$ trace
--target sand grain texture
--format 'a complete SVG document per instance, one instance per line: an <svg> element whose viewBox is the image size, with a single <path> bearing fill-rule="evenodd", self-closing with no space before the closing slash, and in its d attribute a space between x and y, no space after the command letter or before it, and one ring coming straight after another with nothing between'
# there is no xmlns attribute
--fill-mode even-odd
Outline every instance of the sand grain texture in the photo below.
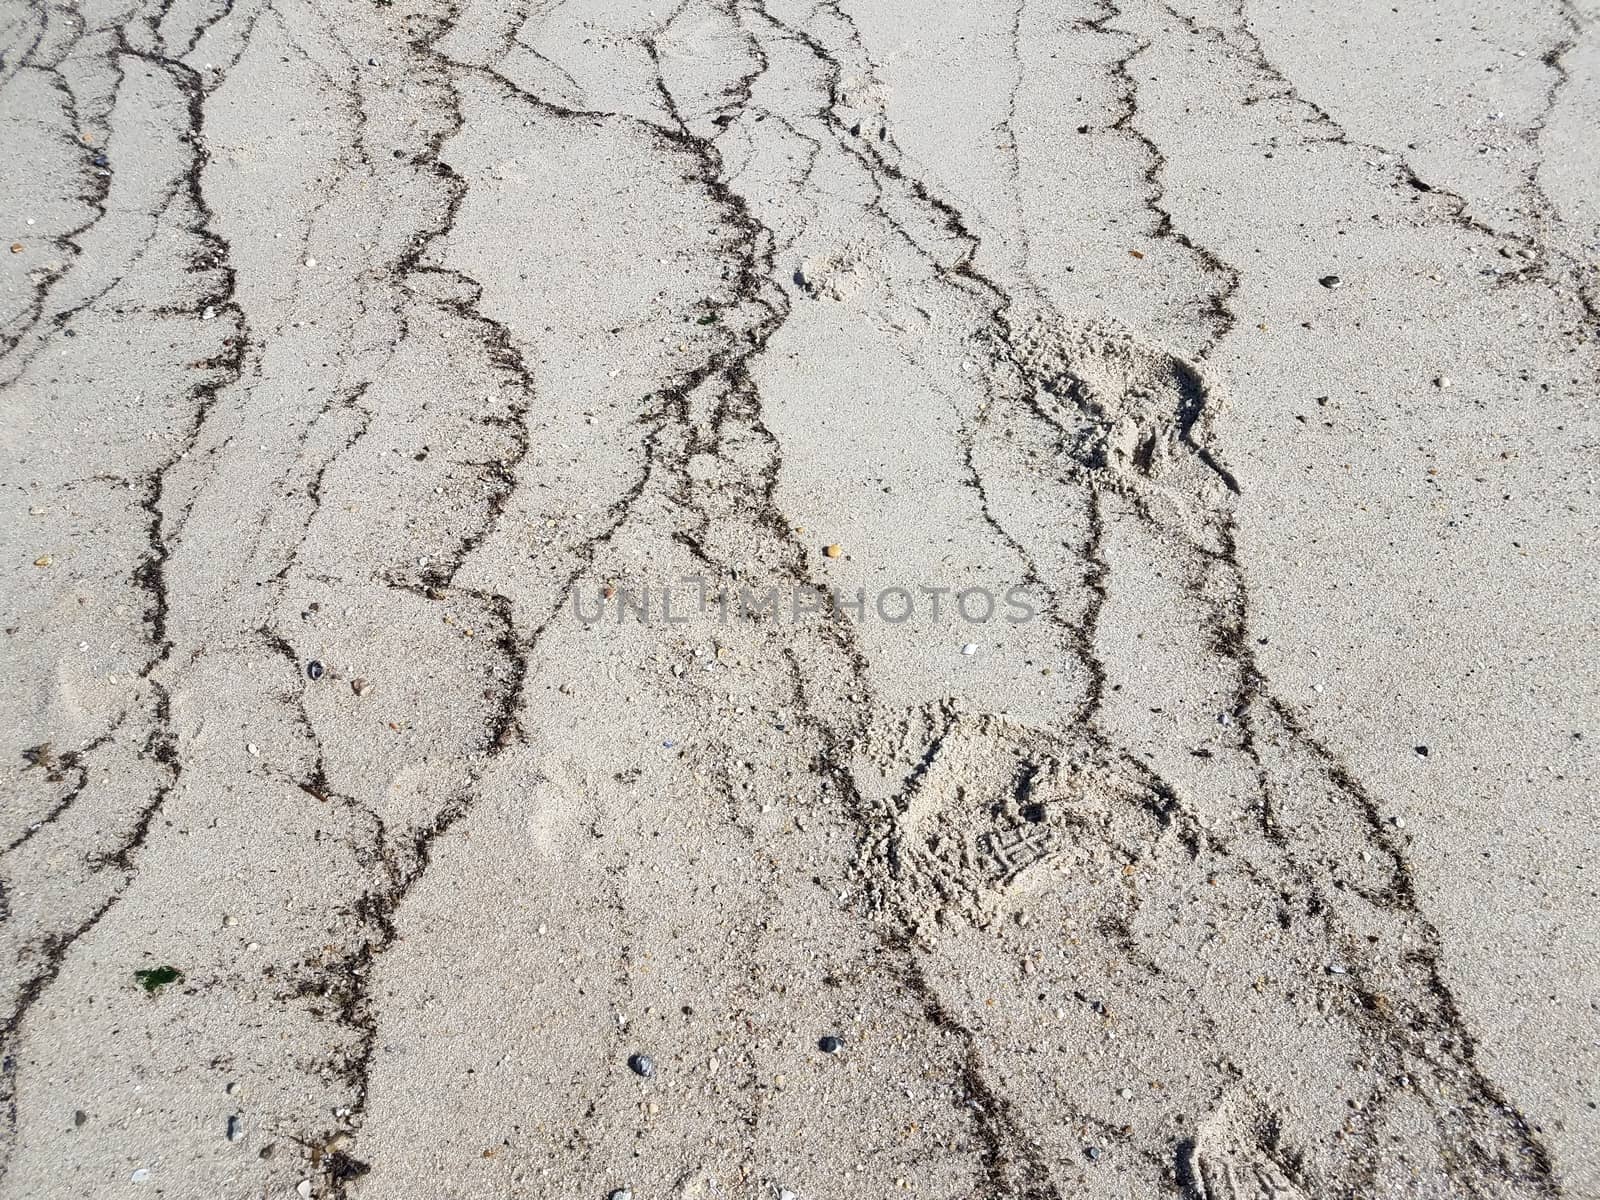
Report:
<svg viewBox="0 0 1600 1200"><path fill-rule="evenodd" d="M615 3L21 0L0 10L1 438L6 484L0 941L0 1195L23 1197L683 1197L1600 1197L1596 1003L1596 415L1600 14L1588 0L1316 8L1218 0L970 6L856 0ZM958 593L1016 595L1035 619L967 621ZM822 590L866 609L795 615L788 597ZM917 607L909 621L884 620L872 598L904 587Z"/></svg>

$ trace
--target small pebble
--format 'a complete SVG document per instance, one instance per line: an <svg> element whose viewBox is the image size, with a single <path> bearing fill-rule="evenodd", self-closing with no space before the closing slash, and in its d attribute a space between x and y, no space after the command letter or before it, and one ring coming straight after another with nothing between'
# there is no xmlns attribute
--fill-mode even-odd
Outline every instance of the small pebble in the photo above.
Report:
<svg viewBox="0 0 1600 1200"><path fill-rule="evenodd" d="M1435 386L1441 390L1447 390L1451 388L1452 382L1448 376L1440 375L1434 379Z"/></svg>
<svg viewBox="0 0 1600 1200"><path fill-rule="evenodd" d="M309 679L313 681L319 680L324 675L324 668L322 663L317 660L310 660L307 664L306 669L306 673Z"/></svg>
<svg viewBox="0 0 1600 1200"><path fill-rule="evenodd" d="M368 689L368 683L363 677L357 677L352 679L350 685L353 692L358 696L363 695Z"/></svg>
<svg viewBox="0 0 1600 1200"><path fill-rule="evenodd" d="M1430 751L1428 746L1424 745L1418 745L1414 747L1415 753L1420 757L1425 758L1429 757Z"/></svg>
<svg viewBox="0 0 1600 1200"><path fill-rule="evenodd" d="M1119 1090L1120 1097L1125 1100L1129 1100L1133 1097L1133 1093L1131 1089L1125 1087Z"/></svg>
<svg viewBox="0 0 1600 1200"><path fill-rule="evenodd" d="M236 1143L242 1140L244 1136L242 1116L234 1115L228 1118L226 1130L226 1135L229 1142Z"/></svg>
<svg viewBox="0 0 1600 1200"><path fill-rule="evenodd" d="M88 1114L83 1110L79 1109L74 1112L74 1126L80 1128L88 1122L89 1118Z"/></svg>
<svg viewBox="0 0 1600 1200"><path fill-rule="evenodd" d="M1096 1147L1089 1147L1085 1149L1085 1154L1089 1161L1099 1161L1102 1156L1102 1152L1100 1148Z"/></svg>
<svg viewBox="0 0 1600 1200"><path fill-rule="evenodd" d="M830 1054L838 1052L842 1047L842 1041L839 1037L832 1035L826 1035L819 1039L818 1044L818 1048L822 1051Z"/></svg>
<svg viewBox="0 0 1600 1200"><path fill-rule="evenodd" d="M1343 286L1342 279L1336 275L1328 275L1320 278L1319 283L1325 288L1329 290L1335 290Z"/></svg>
<svg viewBox="0 0 1600 1200"><path fill-rule="evenodd" d="M628 1060L628 1065L633 1072L643 1078L651 1078L655 1071L655 1064L649 1056L644 1054L634 1054Z"/></svg>
<svg viewBox="0 0 1600 1200"><path fill-rule="evenodd" d="M823 553L826 557L833 558L838 558L842 553L842 547L838 544L830 544L823 547Z"/></svg>
<svg viewBox="0 0 1600 1200"><path fill-rule="evenodd" d="M969 643L962 646L961 654L969 656L975 655L979 648L977 644Z"/></svg>
<svg viewBox="0 0 1600 1200"><path fill-rule="evenodd" d="M609 1200L633 1200L633 1195L630 1189L620 1188L610 1192Z"/></svg>

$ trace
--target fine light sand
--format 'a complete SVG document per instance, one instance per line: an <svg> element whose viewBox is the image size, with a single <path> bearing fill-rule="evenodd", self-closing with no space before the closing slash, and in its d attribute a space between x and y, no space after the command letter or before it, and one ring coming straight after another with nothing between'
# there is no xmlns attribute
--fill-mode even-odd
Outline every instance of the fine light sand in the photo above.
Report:
<svg viewBox="0 0 1600 1200"><path fill-rule="evenodd" d="M1593 1L1269 4L1259 0L1093 0L1016 6L899 0L459 0L13 0L0 6L0 448L5 486L0 871L0 1193L7 1197L701 1198L1600 1197L1600 989L1596 480L1600 456L1600 12Z"/></svg>

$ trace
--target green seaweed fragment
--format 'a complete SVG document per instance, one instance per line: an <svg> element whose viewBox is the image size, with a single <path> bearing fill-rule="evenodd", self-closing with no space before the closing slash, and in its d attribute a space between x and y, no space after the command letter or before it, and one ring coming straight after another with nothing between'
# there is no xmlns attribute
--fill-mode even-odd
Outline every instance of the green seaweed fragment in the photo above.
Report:
<svg viewBox="0 0 1600 1200"><path fill-rule="evenodd" d="M155 993L163 986L180 981L184 978L182 970L169 965L163 965L155 968L136 970L134 976L137 982L149 993Z"/></svg>

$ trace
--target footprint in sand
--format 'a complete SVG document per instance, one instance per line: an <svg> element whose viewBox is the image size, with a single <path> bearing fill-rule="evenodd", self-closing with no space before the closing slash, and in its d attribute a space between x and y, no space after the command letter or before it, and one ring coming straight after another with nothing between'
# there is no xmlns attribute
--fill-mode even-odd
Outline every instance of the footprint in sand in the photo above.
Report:
<svg viewBox="0 0 1600 1200"><path fill-rule="evenodd" d="M1222 490L1239 491L1233 475L1206 449L1209 424L1215 405L1215 396L1199 369L1185 359L1144 344L1129 331L1094 322L1072 329L1041 317L1016 337L1017 364L1034 388L1041 408L1063 429L1073 434L1072 457L1085 466L1109 476L1121 489L1158 495L1185 510L1192 502L1207 510L1216 508Z"/></svg>
<svg viewBox="0 0 1600 1200"><path fill-rule="evenodd" d="M1122 840L1137 841L1156 796L1097 761L1092 751L1050 732L991 715L962 713L947 704L919 714L932 733L928 750L870 842L863 869L880 903L912 931L960 917L978 927L987 923L999 901L1011 891L1043 883L1051 866L1065 856L1081 857L1108 851Z"/></svg>
<svg viewBox="0 0 1600 1200"><path fill-rule="evenodd" d="M1230 1106L1225 1106L1203 1125L1193 1142L1182 1151L1181 1162L1188 1191L1195 1200L1308 1200L1308 1196L1270 1156L1254 1124L1245 1120Z"/></svg>

